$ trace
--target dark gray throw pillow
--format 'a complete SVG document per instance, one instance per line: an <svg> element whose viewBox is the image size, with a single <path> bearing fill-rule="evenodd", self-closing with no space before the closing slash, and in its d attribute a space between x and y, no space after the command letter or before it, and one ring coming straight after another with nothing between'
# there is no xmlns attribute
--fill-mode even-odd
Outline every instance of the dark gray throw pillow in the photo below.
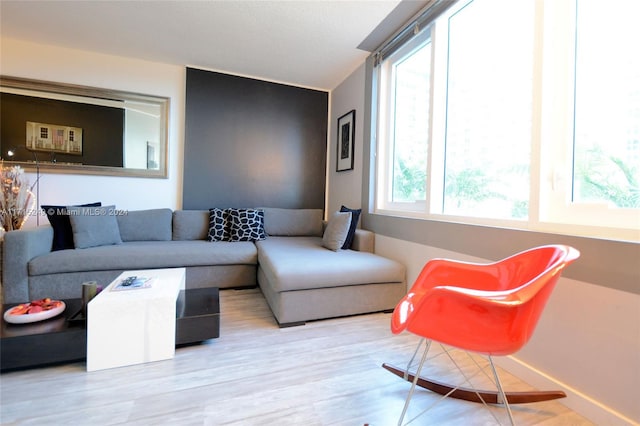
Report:
<svg viewBox="0 0 640 426"><path fill-rule="evenodd" d="M349 229L347 236L342 249L351 249L360 215L361 215L361 209L351 209L342 205L340 211L341 212L348 212L352 213L351 223Z"/></svg>
<svg viewBox="0 0 640 426"><path fill-rule="evenodd" d="M68 207L68 211L73 233L74 244L76 248L86 248L107 245L121 244L122 242L116 217L116 213L115 206L104 206L102 207Z"/></svg>

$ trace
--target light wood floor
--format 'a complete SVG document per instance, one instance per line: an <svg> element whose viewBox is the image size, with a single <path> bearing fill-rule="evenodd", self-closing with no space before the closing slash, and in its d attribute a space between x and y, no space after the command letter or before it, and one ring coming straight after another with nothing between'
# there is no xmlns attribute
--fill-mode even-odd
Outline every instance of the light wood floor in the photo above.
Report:
<svg viewBox="0 0 640 426"><path fill-rule="evenodd" d="M417 339L409 334L394 336L389 331L390 314L376 314L312 322L300 327L278 329L259 289L221 291L221 337L199 345L179 348L173 360L87 373L83 363L5 373L0 376L1 421L3 425L113 425L120 424L143 425L358 425L384 426L396 424L410 385L380 367L383 362L404 366L413 352ZM491 425L497 421L479 404L447 399L412 423L418 425ZM518 425L592 425L586 420L556 401L513 406L514 416ZM410 416L438 399L437 395L420 389L414 397ZM426 373L435 379L435 374L450 375L443 358L437 358ZM501 376L509 390L530 390L527 385L506 373ZM493 411L503 424L509 424L504 410L494 406Z"/></svg>

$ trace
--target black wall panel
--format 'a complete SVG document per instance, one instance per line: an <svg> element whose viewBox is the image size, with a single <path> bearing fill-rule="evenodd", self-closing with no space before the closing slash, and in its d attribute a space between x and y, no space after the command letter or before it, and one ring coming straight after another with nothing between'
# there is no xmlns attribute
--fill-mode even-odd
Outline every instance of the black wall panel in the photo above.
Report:
<svg viewBox="0 0 640 426"><path fill-rule="evenodd" d="M207 209L213 207L247 207L324 208L326 160L328 93L225 74L188 68L186 83L185 151L183 201L183 209Z"/></svg>

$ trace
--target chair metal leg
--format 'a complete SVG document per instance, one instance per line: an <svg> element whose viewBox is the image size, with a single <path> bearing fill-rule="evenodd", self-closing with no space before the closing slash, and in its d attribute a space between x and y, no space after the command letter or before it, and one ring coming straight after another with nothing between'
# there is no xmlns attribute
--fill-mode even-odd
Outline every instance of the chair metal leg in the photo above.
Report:
<svg viewBox="0 0 640 426"><path fill-rule="evenodd" d="M418 343L414 352L412 356L407 364L405 371L404 379L409 381L413 379L408 379L408 375L412 365L420 349L422 344L428 340L425 338L421 338Z"/></svg>
<svg viewBox="0 0 640 426"><path fill-rule="evenodd" d="M423 342L426 341L426 345L420 362L417 371L413 380L411 388L405 401L404 407L398 422L398 426L402 426L402 423L407 411L412 397L414 392L423 366L428 352L431 344L431 340L421 339L416 350L407 367L406 372L408 373L419 348Z"/></svg>
<svg viewBox="0 0 640 426"><path fill-rule="evenodd" d="M489 355L488 357L495 380L496 385L498 389L500 397L499 403L503 403L509 415L510 422L512 426L515 426L515 424L509 403L504 391L492 358L493 357Z"/></svg>

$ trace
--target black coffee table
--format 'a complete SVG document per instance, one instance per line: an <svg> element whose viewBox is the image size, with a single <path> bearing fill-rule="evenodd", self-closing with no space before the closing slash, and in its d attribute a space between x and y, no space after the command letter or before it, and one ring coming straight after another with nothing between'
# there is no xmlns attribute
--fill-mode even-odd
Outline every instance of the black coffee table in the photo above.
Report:
<svg viewBox="0 0 640 426"><path fill-rule="evenodd" d="M31 324L11 324L1 319L0 336L0 368L2 372L10 370L83 360L86 356L87 341L86 334L86 323L82 321L69 321L81 308L81 299L65 299L66 309L62 314L54 318ZM219 337L219 288L202 288L181 291L177 301L176 320L176 345L185 345ZM2 306L2 314L8 309L18 304L7 304Z"/></svg>
<svg viewBox="0 0 640 426"><path fill-rule="evenodd" d="M191 289L181 291L177 300L176 313L176 345L182 345L200 342L210 339L219 337L220 331L220 319L219 288L202 288L200 289Z"/></svg>
<svg viewBox="0 0 640 426"><path fill-rule="evenodd" d="M61 315L44 321L28 324L9 324L3 318L0 330L0 367L2 371L39 365L80 360L86 358L86 328L84 322L71 322L67 320L79 310L82 304L81 299L65 299L66 309ZM2 314L8 309L17 304L7 304L2 307Z"/></svg>

